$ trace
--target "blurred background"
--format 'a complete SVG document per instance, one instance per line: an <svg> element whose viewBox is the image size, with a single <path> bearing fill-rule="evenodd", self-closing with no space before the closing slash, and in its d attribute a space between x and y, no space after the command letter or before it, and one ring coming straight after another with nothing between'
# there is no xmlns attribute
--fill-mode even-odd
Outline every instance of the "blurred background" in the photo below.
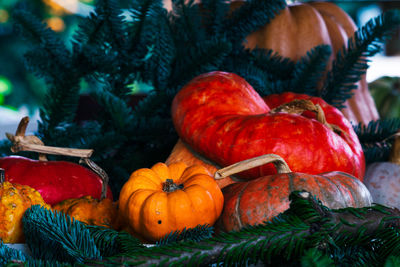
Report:
<svg viewBox="0 0 400 267"><path fill-rule="evenodd" d="M24 42L13 33L12 12L20 4L20 0L0 0L0 139L5 138L5 132L14 132L18 123L23 116L29 115L32 120L26 132L33 133L36 129L39 116L39 109L42 105L47 86L39 79L26 70L23 60L23 54L29 49L29 43ZM77 26L79 17L86 16L92 11L95 0L30 0L29 4L34 8L35 13L65 40L68 45L72 34ZM376 87L376 81L385 76L386 81L391 81L384 84L392 94L400 95L400 84L398 80L400 76L400 30L394 34L393 39L387 42L382 53L370 59L370 67L367 73L367 81L371 84L371 88ZM353 19L358 26L362 26L370 19L377 16L387 9L400 8L400 1L333 1L346 11ZM129 0L120 0L122 6L129 7ZM90 89L83 84L82 91L88 93ZM388 116L398 116L394 114Z"/></svg>

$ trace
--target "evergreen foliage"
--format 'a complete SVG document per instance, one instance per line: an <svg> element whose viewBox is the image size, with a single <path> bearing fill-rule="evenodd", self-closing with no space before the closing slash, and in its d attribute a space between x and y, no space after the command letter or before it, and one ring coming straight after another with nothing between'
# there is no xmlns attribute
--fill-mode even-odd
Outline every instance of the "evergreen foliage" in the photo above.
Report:
<svg viewBox="0 0 400 267"><path fill-rule="evenodd" d="M328 46L318 46L312 49L297 63L274 52L260 49L248 50L244 45L246 36L271 21L279 11L287 6L284 0L265 1L261 0L246 1L232 12L229 2L221 0L205 0L200 6L193 1L173 0L173 12L168 12L163 8L161 0L133 0L127 15L123 16L117 0L98 0L94 13L83 19L71 40L72 49L68 49L52 31L27 10L21 9L15 11L16 30L33 45L25 56L27 65L31 71L46 81L48 88L45 104L41 110L41 120L37 134L46 145L95 149L92 159L109 174L111 187L115 196L134 170L165 160L178 138L170 117L170 106L174 96L182 86L199 74L216 70L232 72L242 76L262 95L292 91L320 96L316 89L331 52ZM394 28L400 24L397 12L387 12L360 29L349 42L348 47L341 50L326 81L321 95L327 102L339 106L350 96L353 85L365 71L368 56L376 54L382 47L378 44L386 39ZM91 121L81 121L77 115L81 81L86 81L91 88L91 95L102 108ZM153 89L144 100L134 107L130 104L132 84L145 83Z"/></svg>
<svg viewBox="0 0 400 267"><path fill-rule="evenodd" d="M212 227L208 225L198 225L197 227L188 229L184 228L183 230L179 231L174 231L160 239L160 240L156 242L156 245L161 246L181 241L193 241L198 242L204 239L209 238L214 234L213 227Z"/></svg>
<svg viewBox="0 0 400 267"><path fill-rule="evenodd" d="M39 205L34 205L25 212L23 219L23 226L26 242L28 244L34 258L49 261L57 261L73 263L82 263L86 260L91 259L101 259L100 252L95 244L93 238L91 238L89 230L85 228L84 224L71 218L70 216L57 211L52 211L44 208Z"/></svg>
<svg viewBox="0 0 400 267"><path fill-rule="evenodd" d="M193 240L183 240L172 238L174 233L163 238L167 243L160 242L157 246L145 247L127 233L96 226L88 226L59 213L51 211L37 205L29 208L23 218L24 230L27 235L27 244L31 249L37 246L32 258L28 258L19 252L9 251L4 246L0 246L0 256L9 255L7 259L23 261L30 267L40 263L61 266L68 263L73 264L118 266L123 265L175 265L186 265L207 266L211 264L222 264L226 266L242 265L259 262L272 266L336 266L393 266L400 258L399 251L400 241L398 237L400 224L400 211L377 204L370 207L332 210L323 205L320 201L306 192L295 191L290 194L289 198L291 202L289 209L277 216L271 221L255 226L247 226L236 232L220 233L210 237ZM209 227L202 226L194 229L187 229L182 232L206 233ZM49 260L44 259L41 255L47 255Z"/></svg>
<svg viewBox="0 0 400 267"><path fill-rule="evenodd" d="M322 98L329 103L341 109L345 101L352 96L352 92L356 87L355 83L359 81L361 76L366 73L368 66L368 58L373 56L382 50L382 43L390 37L395 29L399 27L400 23L400 13L396 10L390 10L385 13L370 20L362 27L354 33L353 37L348 40L347 48L342 48L337 54L333 63L332 69L328 74L321 95Z"/></svg>
<svg viewBox="0 0 400 267"><path fill-rule="evenodd" d="M371 121L368 125L364 125L360 124L354 126L354 129L359 139L363 149L367 163L370 163L380 161L387 161L389 157L394 139L394 135L399 131L400 127L400 119L396 118L394 119L382 119L375 121Z"/></svg>
<svg viewBox="0 0 400 267"><path fill-rule="evenodd" d="M17 249L11 248L6 245L0 240L0 266L2 266L6 265L9 261L14 260L19 260L24 262L30 259L30 256Z"/></svg>

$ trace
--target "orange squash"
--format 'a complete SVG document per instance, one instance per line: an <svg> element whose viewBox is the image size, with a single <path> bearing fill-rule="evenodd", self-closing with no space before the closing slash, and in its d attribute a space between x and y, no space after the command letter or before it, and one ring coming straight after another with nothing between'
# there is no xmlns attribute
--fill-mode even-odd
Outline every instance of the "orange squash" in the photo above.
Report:
<svg viewBox="0 0 400 267"><path fill-rule="evenodd" d="M78 198L74 198L66 199L52 206L53 210L57 210L66 214L67 214L77 220L90 225L95 225L110 228L117 228L117 203L106 197L108 186L109 177L105 171L92 161L86 158L85 161L90 167L102 180L102 188L99 200L90 195L86 195Z"/></svg>
<svg viewBox="0 0 400 267"><path fill-rule="evenodd" d="M26 210L33 205L40 205L47 208L51 207L45 203L39 192L29 186L11 183L5 180L5 173L4 169L0 169L0 239L5 243L24 243L24 236L22 222L22 218Z"/></svg>
<svg viewBox="0 0 400 267"><path fill-rule="evenodd" d="M266 25L248 36L246 46L251 49L256 47L270 49L278 53L282 56L290 58L295 61L299 60L303 56L311 49L317 45L326 44L331 46L333 51L330 61L332 62L336 54L347 42L357 29L356 25L348 14L335 4L327 2L313 2L311 3L297 3L289 5ZM375 103L368 89L365 75L357 85L358 89L353 91L354 95L345 102L345 108L341 110L344 114L352 123L357 124L361 122L366 125L372 120L377 120L379 116ZM243 4L243 1L234 1L231 5L233 10Z"/></svg>
<svg viewBox="0 0 400 267"><path fill-rule="evenodd" d="M355 177L345 173L336 171L323 173L316 175L296 172L292 172L284 160L280 156L273 154L269 154L237 163L220 170L216 174L216 179L222 178L226 175L235 173L260 164L266 164L272 162L276 167L278 174L263 176L247 182L239 182L228 186L223 189L224 199L225 199L223 211L215 226L217 231L235 231L241 229L243 226L260 224L271 219L279 214L289 208L289 196L292 191L307 191L318 198L325 206L334 209L349 207L354 207L358 208L363 207L370 206L372 202L372 198L370 193L365 185Z"/></svg>
<svg viewBox="0 0 400 267"><path fill-rule="evenodd" d="M101 226L109 228L113 228L117 217L117 205L109 199L105 198L101 200L94 198L91 196L84 196L79 198L67 199L53 206L53 210L57 210L64 213L69 215L75 219L84 223L91 225Z"/></svg>
<svg viewBox="0 0 400 267"><path fill-rule="evenodd" d="M144 168L134 171L127 182L122 187L119 198L119 216L128 226L128 231L132 234L145 242L154 242L173 231L180 230L206 224L213 225L218 218L222 211L223 203L223 196L221 191L217 184L204 167L198 165L194 165L189 167L186 164L178 162L168 166L163 163L158 163L150 168Z"/></svg>

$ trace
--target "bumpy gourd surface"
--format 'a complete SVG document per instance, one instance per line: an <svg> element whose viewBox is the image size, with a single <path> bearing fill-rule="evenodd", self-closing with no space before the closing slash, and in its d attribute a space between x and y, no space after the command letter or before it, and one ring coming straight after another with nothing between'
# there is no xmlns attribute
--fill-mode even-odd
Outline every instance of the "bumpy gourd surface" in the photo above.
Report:
<svg viewBox="0 0 400 267"><path fill-rule="evenodd" d="M49 209L49 205L45 203L39 192L28 186L9 183L11 182L5 182L0 185L0 237L4 243L21 243L24 241L24 237L22 223L22 218L26 209L33 205L39 204Z"/></svg>

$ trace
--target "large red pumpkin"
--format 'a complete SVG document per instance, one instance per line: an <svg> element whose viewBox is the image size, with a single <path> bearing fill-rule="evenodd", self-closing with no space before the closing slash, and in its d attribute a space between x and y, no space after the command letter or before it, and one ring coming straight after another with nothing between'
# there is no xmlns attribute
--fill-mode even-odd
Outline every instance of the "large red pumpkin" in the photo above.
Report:
<svg viewBox="0 0 400 267"><path fill-rule="evenodd" d="M362 180L365 169L365 160L361 145L350 123L340 111L326 103L320 98L291 93L269 96L266 103L244 79L235 74L222 72L211 72L197 77L182 88L175 97L172 104L172 116L175 127L181 139L195 151L212 161L223 167L244 160L265 154L275 153L284 158L293 171L314 174L331 171L340 171L348 173ZM270 108L296 99L305 99L320 107L325 115L326 124L317 120L314 113L308 111L292 114L280 109L271 110ZM272 164L268 164L246 173L244 177L249 179L275 173Z"/></svg>
<svg viewBox="0 0 400 267"><path fill-rule="evenodd" d="M222 189L224 196L224 206L223 211L216 224L217 231L227 231L238 230L247 225L253 225L260 224L271 219L279 214L289 208L289 196L292 191L300 191L304 190L309 192L320 200L327 207L334 209L349 207L354 207L358 208L370 206L372 202L372 198L369 191L363 183L356 178L346 173L335 171L313 175L296 172L292 172L283 159L276 155L271 154L264 155L259 159L255 158L262 163L269 162L273 162L278 170L278 174L260 177L250 181L231 184ZM247 168L248 163L255 164L252 158L242 166L243 162L227 167L231 171L229 175L233 174L237 171L235 167ZM226 171L224 169L217 172L216 176Z"/></svg>

